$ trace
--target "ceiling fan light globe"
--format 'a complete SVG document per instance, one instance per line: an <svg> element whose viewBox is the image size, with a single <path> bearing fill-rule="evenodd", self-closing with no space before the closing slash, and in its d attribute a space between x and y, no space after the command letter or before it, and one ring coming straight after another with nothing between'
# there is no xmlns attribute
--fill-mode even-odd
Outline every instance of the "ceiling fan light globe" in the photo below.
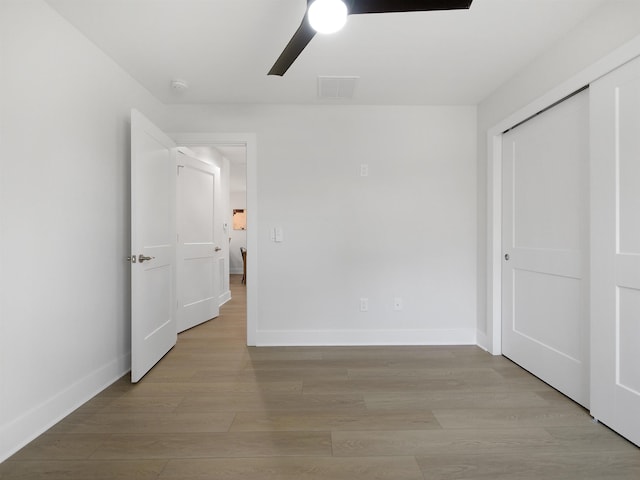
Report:
<svg viewBox="0 0 640 480"><path fill-rule="evenodd" d="M341 29L346 23L348 12L346 5L342 0L316 0L309 6L308 15L310 26L319 33L327 34L334 33Z"/></svg>

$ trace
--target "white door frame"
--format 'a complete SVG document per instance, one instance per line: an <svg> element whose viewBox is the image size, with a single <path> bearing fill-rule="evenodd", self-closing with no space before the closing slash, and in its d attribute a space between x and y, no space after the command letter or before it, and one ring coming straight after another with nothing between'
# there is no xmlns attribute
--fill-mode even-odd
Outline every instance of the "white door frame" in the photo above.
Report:
<svg viewBox="0 0 640 480"><path fill-rule="evenodd" d="M188 147L239 144L246 146L247 166L247 250L251 252L251 260L247 266L247 277L253 280L247 283L247 346L255 346L258 326L258 312L257 308L258 290L258 243L258 235L257 168L256 134L251 133L170 133L169 135L178 145Z"/></svg>
<svg viewBox="0 0 640 480"><path fill-rule="evenodd" d="M640 35L631 40L529 104L496 124L487 131L487 140L486 213L487 242L486 251L486 321L487 331L483 332L478 329L477 336L479 345L494 355L501 355L502 328L501 296L502 277L501 273L502 259L502 247L501 243L502 227L502 138L503 132L610 72L627 62L640 55Z"/></svg>

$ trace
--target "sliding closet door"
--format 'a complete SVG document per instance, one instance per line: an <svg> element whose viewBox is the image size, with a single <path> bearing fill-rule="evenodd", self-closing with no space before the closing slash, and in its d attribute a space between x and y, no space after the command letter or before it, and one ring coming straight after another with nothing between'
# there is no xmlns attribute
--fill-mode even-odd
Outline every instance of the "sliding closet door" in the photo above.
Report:
<svg viewBox="0 0 640 480"><path fill-rule="evenodd" d="M589 405L589 342L587 265L588 241L588 205L589 119L589 93L585 90L533 118L503 135L503 185L502 350L503 354L582 405Z"/></svg>
<svg viewBox="0 0 640 480"><path fill-rule="evenodd" d="M592 373L591 380L591 415L640 446L640 60L636 59L592 84L591 163L591 207L592 211L591 248Z"/></svg>

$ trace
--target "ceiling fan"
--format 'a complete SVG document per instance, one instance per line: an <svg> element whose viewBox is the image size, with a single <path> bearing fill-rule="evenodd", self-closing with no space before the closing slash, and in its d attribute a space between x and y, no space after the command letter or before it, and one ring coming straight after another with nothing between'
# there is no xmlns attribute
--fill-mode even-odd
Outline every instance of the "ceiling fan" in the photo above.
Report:
<svg viewBox="0 0 640 480"><path fill-rule="evenodd" d="M338 14L343 16L341 24L346 20L346 15L377 13L408 12L463 9L468 9L473 0L328 0L307 0L307 9L300 25L287 45L268 73L268 75L275 75L282 76L286 72L317 32L316 28L312 27L309 18L317 4L327 3L342 4L341 10ZM330 33L330 29L325 33Z"/></svg>

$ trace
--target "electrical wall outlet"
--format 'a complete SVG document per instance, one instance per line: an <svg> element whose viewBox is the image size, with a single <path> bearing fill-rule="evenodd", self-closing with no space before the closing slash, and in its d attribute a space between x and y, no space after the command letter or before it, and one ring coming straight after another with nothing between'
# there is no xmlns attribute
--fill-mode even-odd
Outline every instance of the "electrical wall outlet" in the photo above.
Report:
<svg viewBox="0 0 640 480"><path fill-rule="evenodd" d="M402 298L398 297L394 297L393 304L393 309L394 311L398 311L402 310L403 306L403 303Z"/></svg>
<svg viewBox="0 0 640 480"><path fill-rule="evenodd" d="M279 227L273 227L270 232L270 237L273 242L279 243L284 241L284 236L282 227L277 226Z"/></svg>
<svg viewBox="0 0 640 480"><path fill-rule="evenodd" d="M369 308L369 302L368 298L360 298L360 311L363 312L368 312Z"/></svg>

